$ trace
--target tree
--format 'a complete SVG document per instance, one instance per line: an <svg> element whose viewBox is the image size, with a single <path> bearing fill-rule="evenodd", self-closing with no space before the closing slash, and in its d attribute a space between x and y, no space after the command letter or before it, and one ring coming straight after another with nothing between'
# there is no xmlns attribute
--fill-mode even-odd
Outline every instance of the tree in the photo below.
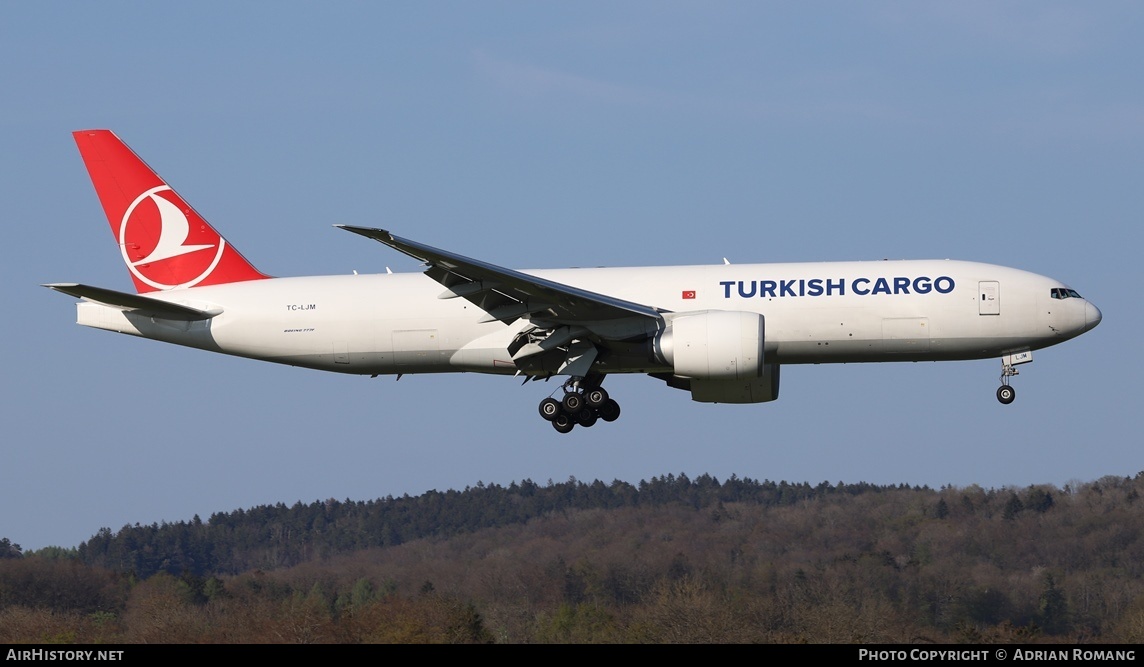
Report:
<svg viewBox="0 0 1144 667"><path fill-rule="evenodd" d="M1026 507L1040 513L1045 512L1052 508L1054 502L1052 494L1041 488L1034 487L1029 490L1024 507Z"/></svg>
<svg viewBox="0 0 1144 667"><path fill-rule="evenodd" d="M1011 493L1010 497L1005 506L1003 511L1002 518L1007 521L1011 521L1015 519L1017 515L1024 509L1024 505L1015 493Z"/></svg>
<svg viewBox="0 0 1144 667"><path fill-rule="evenodd" d="M16 558L20 558L23 556L21 546L13 543L7 538L0 538L0 559Z"/></svg>
<svg viewBox="0 0 1144 667"><path fill-rule="evenodd" d="M1046 573L1044 579L1045 588L1040 597L1038 613L1041 628L1050 635L1057 635L1066 632L1070 626L1067 600L1062 590L1056 587L1055 580L1051 573Z"/></svg>

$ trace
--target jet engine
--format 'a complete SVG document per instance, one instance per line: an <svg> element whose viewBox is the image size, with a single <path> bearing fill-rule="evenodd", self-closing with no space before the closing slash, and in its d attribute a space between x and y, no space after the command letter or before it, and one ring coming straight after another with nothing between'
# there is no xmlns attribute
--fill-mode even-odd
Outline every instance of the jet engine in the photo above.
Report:
<svg viewBox="0 0 1144 667"><path fill-rule="evenodd" d="M671 319L666 329L655 336L652 342L652 354L655 361L673 369L673 374L655 374L671 386L691 391L693 400L701 402L726 403L754 403L774 400L778 397L779 365L764 363L765 320L761 314L738 311L699 311L680 314Z"/></svg>

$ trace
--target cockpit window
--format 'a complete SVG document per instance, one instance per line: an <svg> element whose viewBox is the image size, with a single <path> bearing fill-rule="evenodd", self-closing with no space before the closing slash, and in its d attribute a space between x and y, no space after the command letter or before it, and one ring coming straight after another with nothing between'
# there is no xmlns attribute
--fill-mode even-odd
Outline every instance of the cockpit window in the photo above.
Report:
<svg viewBox="0 0 1144 667"><path fill-rule="evenodd" d="M1079 298L1083 298L1075 290L1064 288L1051 288L1051 298L1056 299Z"/></svg>

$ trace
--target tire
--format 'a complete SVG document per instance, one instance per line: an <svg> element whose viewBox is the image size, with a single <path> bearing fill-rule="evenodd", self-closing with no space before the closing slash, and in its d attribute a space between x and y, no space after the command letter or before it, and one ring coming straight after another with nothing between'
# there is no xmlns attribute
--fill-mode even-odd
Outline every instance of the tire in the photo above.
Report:
<svg viewBox="0 0 1144 667"><path fill-rule="evenodd" d="M1007 405L1012 403L1015 399L1015 391L1010 385L1002 385L997 391L997 398L1000 403Z"/></svg>
<svg viewBox="0 0 1144 667"><path fill-rule="evenodd" d="M585 402L589 408L599 408L610 399L607 391L601 388L596 388L585 392L584 395Z"/></svg>
<svg viewBox="0 0 1144 667"><path fill-rule="evenodd" d="M598 410L600 418L607 422L614 422L620 415L620 405L613 399L608 399Z"/></svg>
<svg viewBox="0 0 1144 667"><path fill-rule="evenodd" d="M599 418L598 413L595 409L589 408L585 408L575 416L575 421L582 427L588 428L596 424Z"/></svg>
<svg viewBox="0 0 1144 667"><path fill-rule="evenodd" d="M562 403L565 412L570 415L574 415L580 412L584 406L584 399L580 394L573 392L567 392L564 397Z"/></svg>
<svg viewBox="0 0 1144 667"><path fill-rule="evenodd" d="M548 421L553 421L556 417L560 415L563 410L561 402L550 397L541 401L539 405L539 412L541 417Z"/></svg>
<svg viewBox="0 0 1144 667"><path fill-rule="evenodd" d="M571 432L577 423L569 416L563 412L554 419L551 422L555 430L563 434Z"/></svg>

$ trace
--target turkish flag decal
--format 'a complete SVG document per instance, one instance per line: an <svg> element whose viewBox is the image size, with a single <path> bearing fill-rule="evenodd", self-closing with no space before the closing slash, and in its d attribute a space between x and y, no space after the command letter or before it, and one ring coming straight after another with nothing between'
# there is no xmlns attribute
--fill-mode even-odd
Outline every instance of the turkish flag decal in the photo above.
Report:
<svg viewBox="0 0 1144 667"><path fill-rule="evenodd" d="M696 299L696 291L692 290L684 290L682 293L682 299Z"/></svg>

